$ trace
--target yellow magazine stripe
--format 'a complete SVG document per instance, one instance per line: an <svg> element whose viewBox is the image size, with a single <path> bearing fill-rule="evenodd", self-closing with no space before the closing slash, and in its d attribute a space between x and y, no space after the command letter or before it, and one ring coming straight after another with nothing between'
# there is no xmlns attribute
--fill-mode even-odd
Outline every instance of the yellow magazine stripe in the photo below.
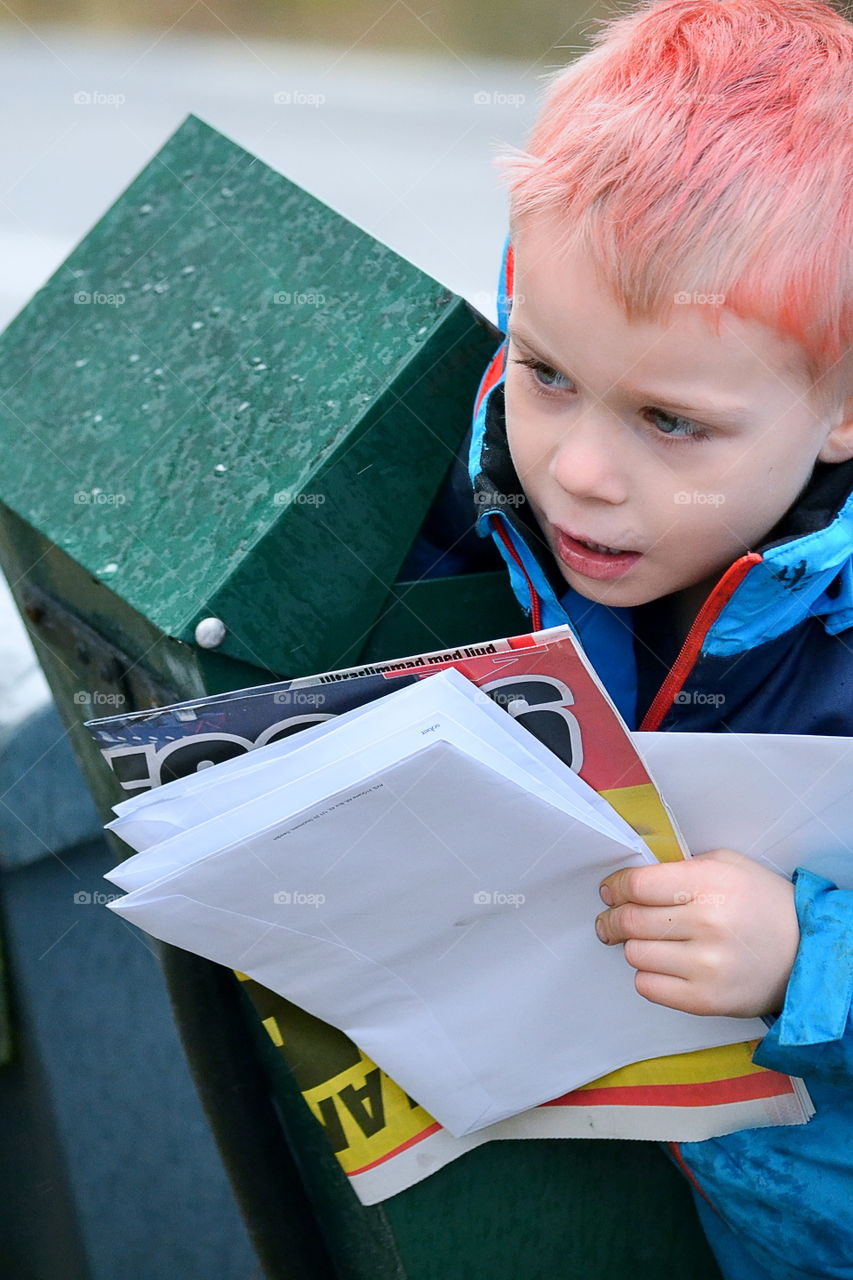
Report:
<svg viewBox="0 0 853 1280"><path fill-rule="evenodd" d="M263 1024L274 1044L278 1047L283 1047L283 1037L277 1021L273 1015L263 1019Z"/></svg>
<svg viewBox="0 0 853 1280"><path fill-rule="evenodd" d="M636 786L600 791L601 795L645 842L656 858L661 862L680 860L683 856L667 810L653 784L649 783Z"/></svg>
<svg viewBox="0 0 853 1280"><path fill-rule="evenodd" d="M365 1168L422 1135L437 1123L429 1113L412 1099L368 1058L362 1055L358 1063L302 1094L311 1110L326 1130L341 1166L348 1173Z"/></svg>
<svg viewBox="0 0 853 1280"><path fill-rule="evenodd" d="M640 1061L616 1070L586 1085L581 1086L581 1090L654 1084L704 1083L730 1079L763 1072L767 1069L752 1062L752 1054L758 1042L756 1040Z"/></svg>

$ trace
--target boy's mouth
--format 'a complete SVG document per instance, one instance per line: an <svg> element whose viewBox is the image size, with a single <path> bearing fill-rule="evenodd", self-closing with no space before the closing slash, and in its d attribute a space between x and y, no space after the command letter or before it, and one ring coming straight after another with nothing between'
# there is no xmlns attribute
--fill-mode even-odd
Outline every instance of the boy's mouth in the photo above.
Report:
<svg viewBox="0 0 853 1280"><path fill-rule="evenodd" d="M598 579L609 579L620 576L628 570L641 559L642 553L607 546L569 533L558 526L553 526L556 537L556 549L561 560L570 568L588 577Z"/></svg>

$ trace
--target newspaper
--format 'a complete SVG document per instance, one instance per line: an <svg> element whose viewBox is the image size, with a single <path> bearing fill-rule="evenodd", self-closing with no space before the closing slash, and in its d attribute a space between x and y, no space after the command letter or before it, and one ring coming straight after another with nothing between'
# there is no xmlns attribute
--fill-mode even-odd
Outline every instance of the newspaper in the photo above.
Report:
<svg viewBox="0 0 853 1280"><path fill-rule="evenodd" d="M129 797L247 752L363 704L450 665L474 682L602 795L662 861L690 855L674 819L638 753L628 729L567 626L546 631L333 672L88 722L88 728ZM340 1032L238 973L272 1039L282 1053L362 1203L375 1203L405 1189L480 1143L497 1138L588 1137L696 1141L746 1127L803 1123L813 1111L802 1082L752 1064L755 1040L632 1064L561 1097L460 1139L453 1137Z"/></svg>
<svg viewBox="0 0 853 1280"><path fill-rule="evenodd" d="M813 1113L803 1082L756 1065L751 1060L757 1040L631 1064L570 1093L460 1139L453 1136L342 1034L244 975L237 973L264 1026L294 1076L306 1102L323 1129L361 1204L374 1204L407 1189L475 1147L495 1139L621 1138L666 1141L698 1141L742 1128L802 1123Z"/></svg>

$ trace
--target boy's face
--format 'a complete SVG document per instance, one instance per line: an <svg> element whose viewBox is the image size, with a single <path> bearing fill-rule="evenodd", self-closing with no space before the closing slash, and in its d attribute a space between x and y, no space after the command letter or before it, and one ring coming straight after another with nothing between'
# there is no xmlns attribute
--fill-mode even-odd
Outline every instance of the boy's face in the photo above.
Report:
<svg viewBox="0 0 853 1280"><path fill-rule="evenodd" d="M637 605L690 588L709 589L734 559L757 546L805 487L818 456L836 462L853 450L826 440L842 417L818 416L799 366L799 346L765 326L723 311L719 337L705 321L712 303L677 304L668 323L631 322L577 250L557 250L561 226L550 212L530 216L513 238L516 265L505 390L508 443L525 493L567 583L586 597L616 606ZM628 556L587 552L568 536L639 554ZM537 361L546 368L524 367L519 360Z"/></svg>

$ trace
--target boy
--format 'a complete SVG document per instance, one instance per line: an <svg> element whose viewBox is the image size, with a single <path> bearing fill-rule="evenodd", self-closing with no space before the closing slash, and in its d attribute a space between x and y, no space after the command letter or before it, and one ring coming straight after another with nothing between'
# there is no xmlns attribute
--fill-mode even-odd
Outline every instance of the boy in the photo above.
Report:
<svg viewBox="0 0 853 1280"><path fill-rule="evenodd" d="M630 728L853 735L853 389L850 348L853 205L850 183L853 26L818 0L662 0L611 21L591 51L555 76L526 152L499 159L510 180L510 224L501 275L498 323L507 336L479 386L470 454L479 535L492 535L535 627L570 621ZM734 850L710 850L687 862L617 871L601 884L604 909L595 924L604 944L622 945L642 997L696 1014L763 1015L770 1027L753 1060L804 1078L818 1112L808 1125L747 1130L704 1143L668 1144L668 1152L691 1182L700 1216L727 1280L853 1275L853 894L800 867L792 883Z"/></svg>

